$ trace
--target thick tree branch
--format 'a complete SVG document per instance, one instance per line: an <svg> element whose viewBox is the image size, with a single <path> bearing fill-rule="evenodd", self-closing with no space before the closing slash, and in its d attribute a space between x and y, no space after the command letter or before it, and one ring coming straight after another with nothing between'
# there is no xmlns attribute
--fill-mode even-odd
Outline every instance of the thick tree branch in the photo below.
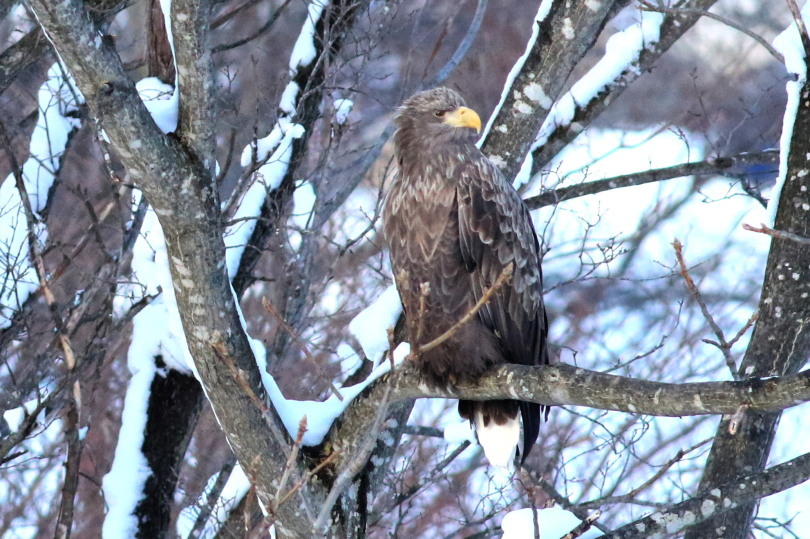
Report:
<svg viewBox="0 0 810 539"><path fill-rule="evenodd" d="M214 129L214 120L215 114L213 70L209 37L210 2L206 0L174 0L171 4L171 21L179 90L181 94L177 134L184 143L202 163L214 182L216 141Z"/></svg>
<svg viewBox="0 0 810 539"><path fill-rule="evenodd" d="M617 8L628 4L630 0L613 0L598 2L569 2L561 0L553 0L548 14L539 25L538 34L522 66L510 86L491 126L482 151L499 164L506 177L513 178L519 170L553 103L561 93L572 70L593 45L607 21Z"/></svg>
<svg viewBox="0 0 810 539"><path fill-rule="evenodd" d="M710 518L724 514L742 505L755 503L760 499L777 493L800 484L810 478L810 453L806 453L792 460L769 468L759 473L748 475L725 485L702 492L692 498L633 522L604 535L604 539L642 539L663 534L667 536L673 535Z"/></svg>
<svg viewBox="0 0 810 539"><path fill-rule="evenodd" d="M591 123L633 83L645 73L651 70L656 61L700 19L700 14L710 8L718 0L691 0L683 4L690 11L680 11L668 14L660 27L659 40L656 44L643 50L636 64L621 73L612 84L600 92L588 103L578 104L571 121L565 125L557 127L548 137L547 142L532 152L533 160L531 174L536 175L558 153Z"/></svg>
<svg viewBox="0 0 810 539"><path fill-rule="evenodd" d="M102 39L78 0L33 0L31 4L50 39L73 75L91 110L128 169L131 177L142 189L158 215L165 234L178 305L189 348L215 413L237 457L250 477L255 479L256 492L263 507L272 508L273 482L282 476L290 441L277 420L268 422L224 364L222 356L230 359L252 388L261 388L261 380L252 352L238 316L224 262L225 254L216 192L212 188L211 170L176 139L163 135L150 116L110 43ZM276 517L278 533L283 536L306 535L311 526L307 513L296 498L279 507Z"/></svg>
<svg viewBox="0 0 810 539"><path fill-rule="evenodd" d="M810 281L807 277L807 270L810 266L810 249L786 236L773 238L767 260L757 319L751 339L740 366L740 375L762 377L795 373L806 363L810 350ZM700 485L702 492L729 482L741 475L755 473L765 467L780 414L751 411L743 414L735 429L731 429L731 418L721 421ZM798 106L792 132L783 132L782 137L790 137L789 152L785 159L786 169L779 171L786 176L779 192L774 229L799 237L810 237L810 225L806 209L810 203L807 178L810 162L806 147L810 132L810 88L805 81L790 81L789 90L797 92ZM687 534L687 539L701 539L720 536L732 539L742 539L748 536L756 504L751 502L693 528Z"/></svg>
<svg viewBox="0 0 810 539"><path fill-rule="evenodd" d="M509 364L481 378L474 384L458 385L452 388L438 388L427 386L414 370L406 367L392 391L390 399L392 403L425 397L433 397L475 400L514 399L534 402L545 405L578 406L646 415L675 417L716 414L732 415L743 405L753 412L771 412L785 409L810 401L810 370L780 378L754 379L720 382L705 382L674 384L606 374L559 363L554 365L533 367ZM367 430L368 417L372 417L382 401L389 378L384 378L374 384L350 405L328 437L332 446L344 452L343 448L354 446Z"/></svg>

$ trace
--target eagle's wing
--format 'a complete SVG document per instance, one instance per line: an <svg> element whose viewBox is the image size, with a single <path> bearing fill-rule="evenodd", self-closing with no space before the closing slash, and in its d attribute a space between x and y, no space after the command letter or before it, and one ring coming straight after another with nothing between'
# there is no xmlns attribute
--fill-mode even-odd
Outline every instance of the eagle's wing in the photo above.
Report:
<svg viewBox="0 0 810 539"><path fill-rule="evenodd" d="M457 198L459 222L459 241L463 261L469 274L474 297L477 301L498 278L508 264L514 263L512 280L500 288L477 314L483 324L494 331L500 340L507 362L528 365L548 364L546 346L547 324L542 295L542 277L540 265L540 246L528 210L518 194L489 159L479 153L465 160L457 176ZM524 421L524 452L524 456L537 437L541 411L539 405L522 402L520 406Z"/></svg>

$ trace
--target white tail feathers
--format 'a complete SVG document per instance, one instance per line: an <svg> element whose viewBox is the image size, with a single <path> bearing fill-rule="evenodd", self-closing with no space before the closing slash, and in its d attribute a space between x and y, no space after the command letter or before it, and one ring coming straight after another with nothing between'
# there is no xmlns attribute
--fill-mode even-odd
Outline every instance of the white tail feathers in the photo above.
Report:
<svg viewBox="0 0 810 539"><path fill-rule="evenodd" d="M492 466L507 468L513 463L517 446L520 438L520 422L517 416L508 420L505 425L498 425L493 421L489 421L488 425L484 426L483 413L477 408L474 415L475 429L479 444L483 447L486 457Z"/></svg>

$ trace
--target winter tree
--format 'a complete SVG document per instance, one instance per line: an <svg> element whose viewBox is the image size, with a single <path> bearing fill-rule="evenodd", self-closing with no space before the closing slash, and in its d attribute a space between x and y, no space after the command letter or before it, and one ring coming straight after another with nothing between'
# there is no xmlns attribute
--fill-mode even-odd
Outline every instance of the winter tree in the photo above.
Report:
<svg viewBox="0 0 810 539"><path fill-rule="evenodd" d="M810 371L801 371L810 353L810 176L810 91L807 87L808 13L796 0L561 0L373 1L351 0L2 0L0 203L0 295L0 534L4 537L318 537L546 537L576 536L795 537L810 526L805 507L810 450L802 425L802 403L810 399ZM486 121L479 145L521 192L541 238L553 366L500 368L474 384L431 388L410 368L399 303L379 225L380 200L391 170L391 114L404 97L439 84L458 89ZM519 398L553 406L535 448L522 469L489 468L471 430L454 411L457 399Z"/></svg>

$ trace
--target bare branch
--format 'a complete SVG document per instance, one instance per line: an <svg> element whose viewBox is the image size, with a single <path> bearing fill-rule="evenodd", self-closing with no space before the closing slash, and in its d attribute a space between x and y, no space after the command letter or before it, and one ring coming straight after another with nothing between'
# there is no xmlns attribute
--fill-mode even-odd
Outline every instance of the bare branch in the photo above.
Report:
<svg viewBox="0 0 810 539"><path fill-rule="evenodd" d="M676 238L672 244L675 252L681 275L685 282L687 288L699 306L704 318L712 329L717 337L718 343L704 339L704 342L708 342L715 345L721 352L732 376L734 380L739 380L739 375L736 363L731 354L731 344L726 341L724 333L714 319L709 310L690 274L683 256L683 247L680 241Z"/></svg>
<svg viewBox="0 0 810 539"><path fill-rule="evenodd" d="M762 223L759 228L744 223L741 227L745 230L768 235L775 238L786 239L805 245L810 245L810 238L809 238L785 231L773 229Z"/></svg>
<svg viewBox="0 0 810 539"><path fill-rule="evenodd" d="M743 403L752 411L760 412L783 410L810 401L810 370L781 377L759 378L720 382L667 383L606 374L561 363L543 366L505 365L482 377L475 383L458 384L449 388L428 387L412 367L398 368L402 373L394 385L391 396L392 403L414 398L431 397L476 400L517 399L552 406L569 405L646 415L675 417L701 415L734 414ZM352 403L345 413L365 415L376 409L388 384L388 378L384 377L372 385L368 395Z"/></svg>
<svg viewBox="0 0 810 539"><path fill-rule="evenodd" d="M323 368L312 355L303 339L298 334L282 317L278 311L266 297L262 297L262 304L264 308L290 336L293 339L303 352L308 361L319 371L322 378L328 385L333 393L341 402L345 399L332 381L330 376L323 370Z"/></svg>
<svg viewBox="0 0 810 539"><path fill-rule="evenodd" d="M779 153L776 149L755 153L745 153L727 157L713 158L698 162L681 164L659 169L653 169L640 172L617 176L548 191L523 200L530 209L536 209L579 197L625 187L639 185L688 176L699 175L715 175L727 173L734 169L757 163L766 164L778 164Z"/></svg>
<svg viewBox="0 0 810 539"><path fill-rule="evenodd" d="M366 464L374 449L379 434L385 421L391 401L392 389L399 377L399 371L395 371L386 385L374 416L374 420L363 441L359 444L351 458L345 461L330 490L313 525L313 532L321 536L326 530L329 517L338 498L345 490L354 478Z"/></svg>
<svg viewBox="0 0 810 539"><path fill-rule="evenodd" d="M211 51L215 54L236 48L246 44L267 33L274 25L278 18L289 4L291 0L285 0L285 2L277 8L263 25L249 36L230 43L218 45ZM241 6L221 18L222 21L226 20L242 10L243 6ZM250 6L252 2L247 2L244 6Z"/></svg>

